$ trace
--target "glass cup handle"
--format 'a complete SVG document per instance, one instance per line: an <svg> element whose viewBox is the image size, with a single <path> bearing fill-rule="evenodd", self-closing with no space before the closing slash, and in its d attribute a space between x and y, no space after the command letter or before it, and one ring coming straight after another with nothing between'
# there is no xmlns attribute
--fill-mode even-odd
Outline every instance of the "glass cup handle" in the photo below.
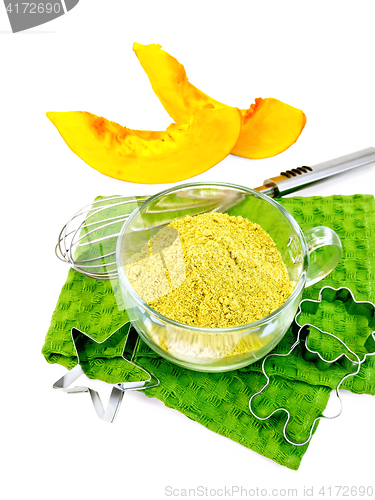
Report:
<svg viewBox="0 0 375 500"><path fill-rule="evenodd" d="M339 237L336 232L329 228L324 226L319 226L308 230L304 234L308 247L310 257L310 261L307 273L306 287L311 286L325 277L336 267L340 260L342 255L342 245Z"/></svg>

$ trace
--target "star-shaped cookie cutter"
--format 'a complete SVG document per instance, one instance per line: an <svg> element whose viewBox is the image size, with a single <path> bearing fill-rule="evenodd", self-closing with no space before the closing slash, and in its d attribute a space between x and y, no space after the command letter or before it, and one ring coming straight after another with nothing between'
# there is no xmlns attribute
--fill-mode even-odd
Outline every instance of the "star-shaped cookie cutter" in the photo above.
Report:
<svg viewBox="0 0 375 500"><path fill-rule="evenodd" d="M287 354L272 353L268 355L263 359L262 366L262 371L267 380L266 384L256 393L249 399L249 409L253 416L259 420L263 421L267 420L279 412L284 412L288 415L283 428L283 434L286 441L295 446L305 446L311 439L317 422L322 419L334 419L341 415L343 407L340 395L340 388L343 382L348 378L358 374L362 365L368 357L375 354L375 330L369 335L364 345L367 351L363 356L362 359L355 353L338 337L328 332L323 331L312 324L299 325L298 319L302 312L316 313L322 301L332 302L339 300L344 303L348 314L365 316L368 321L368 326L370 329L375 328L375 305L367 301L356 301L351 290L345 287L337 289L327 286L321 289L319 295L318 300L305 299L300 302L299 309L293 323L293 331L297 333L297 338ZM288 425L291 418L290 411L282 407L276 409L269 415L265 417L261 417L257 415L252 406L253 400L259 395L264 392L269 385L271 377L268 376L265 367L267 360L272 357L288 357L296 348L296 347L302 343L302 355L305 360L313 362L319 370L323 370L327 369L335 363L339 362L349 371L340 381L334 390L341 406L336 414L329 416L323 413L314 420L308 438L302 442L293 441L288 434ZM346 352L341 354L332 360L328 360L317 351L312 350L308 346L308 339L311 327L325 335L330 336L342 344ZM354 360L347 354L350 353L356 359Z"/></svg>
<svg viewBox="0 0 375 500"><path fill-rule="evenodd" d="M75 393L89 393L96 412L100 419L113 423L119 410L125 391L130 390L144 390L158 386L161 383L157 377L134 361L135 354L139 343L139 337L136 330L127 322L103 341L99 342L76 328L72 328L71 334L78 360L78 364L56 382L53 386L54 389L58 389L70 394ZM70 387L78 378L84 374L81 364L88 360L85 351L86 346L89 342L99 344L104 344L110 342L115 345L123 341L125 335L126 338L122 354L124 361L143 371L149 378L143 381L123 382L115 384L107 384L112 386L111 394L106 408L105 409L97 391L85 386Z"/></svg>

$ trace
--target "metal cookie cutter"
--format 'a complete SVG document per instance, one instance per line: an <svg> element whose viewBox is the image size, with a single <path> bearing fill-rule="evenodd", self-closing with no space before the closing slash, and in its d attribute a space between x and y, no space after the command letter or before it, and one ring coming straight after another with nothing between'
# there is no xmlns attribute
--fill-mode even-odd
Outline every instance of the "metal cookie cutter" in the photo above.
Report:
<svg viewBox="0 0 375 500"><path fill-rule="evenodd" d="M287 354L270 354L263 359L262 366L262 371L267 380L266 384L256 393L249 399L249 409L253 416L262 421L267 420L279 411L287 413L287 419L283 428L283 434L286 441L295 446L305 446L311 439L314 431L315 425L320 419L333 419L338 417L342 412L342 402L339 391L342 384L348 377L352 377L359 373L361 366L365 361L367 357L375 354L375 330L369 335L364 345L368 352L363 355L362 359L347 346L343 341L333 334L323 331L312 324L299 325L298 319L302 312L316 313L322 300L332 303L337 300L342 301L345 305L348 314L365 316L368 321L368 326L370 329L375 328L375 305L367 301L356 301L351 290L345 287L337 289L327 286L321 289L319 295L318 300L306 299L301 301L293 326L293 331L297 331L297 339ZM295 442L289 437L288 430L288 426L291 416L289 411L282 407L275 410L269 415L265 417L261 417L255 413L252 407L253 400L267 388L270 383L270 378L267 374L265 367L267 360L272 357L287 357L294 351L299 344L302 344L302 355L305 360L313 362L319 370L325 370L332 366L335 362L340 362L345 369L349 371L340 381L334 390L340 403L340 410L334 415L330 416L322 414L313 421L308 439L303 442ZM341 354L332 360L327 360L317 351L312 350L308 346L309 328L313 328L323 334L331 337L341 343L346 352ZM353 360L348 354L353 356Z"/></svg>
<svg viewBox="0 0 375 500"><path fill-rule="evenodd" d="M91 337L77 329L73 328L71 333L78 359L78 364L54 384L52 388L62 390L68 393L77 393L88 392L90 395L97 414L100 419L113 423L120 407L125 391L130 390L142 390L158 386L160 382L157 377L134 361L135 354L139 343L139 336L128 322L111 334L104 342L97 342ZM122 341L125 335L126 337L122 357L126 363L130 363L141 370L149 376L148 380L144 381L123 382L115 384L107 384L112 385L112 389L107 408L104 407L97 391L85 386L80 386L70 387L80 376L84 374L81 364L87 361L86 348L88 343L104 344L110 342L115 345Z"/></svg>

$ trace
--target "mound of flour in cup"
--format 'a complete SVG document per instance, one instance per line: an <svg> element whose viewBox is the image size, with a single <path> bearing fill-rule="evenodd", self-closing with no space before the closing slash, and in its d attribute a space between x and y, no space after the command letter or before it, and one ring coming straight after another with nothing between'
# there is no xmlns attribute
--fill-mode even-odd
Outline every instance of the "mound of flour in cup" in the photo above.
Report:
<svg viewBox="0 0 375 500"><path fill-rule="evenodd" d="M219 213L208 213L192 217L188 216L176 220L156 233L143 248L128 261L125 270L130 283L138 295L151 307L163 315L181 323L198 327L221 328L237 326L253 322L268 315L282 305L292 293L293 286L289 279L287 269L273 240L260 226L240 216L231 216Z"/></svg>

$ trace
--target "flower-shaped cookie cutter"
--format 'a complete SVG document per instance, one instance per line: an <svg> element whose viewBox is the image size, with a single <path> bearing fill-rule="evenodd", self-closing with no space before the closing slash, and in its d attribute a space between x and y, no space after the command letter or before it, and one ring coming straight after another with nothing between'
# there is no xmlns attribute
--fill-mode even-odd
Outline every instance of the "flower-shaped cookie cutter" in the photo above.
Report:
<svg viewBox="0 0 375 500"><path fill-rule="evenodd" d="M284 439L290 444L296 446L304 446L311 440L316 424L320 419L334 419L341 415L343 406L340 394L340 388L343 382L348 378L358 374L362 365L368 357L375 354L375 330L369 335L364 345L367 351L361 358L354 352L339 338L331 333L323 331L312 324L299 325L298 320L299 316L304 312L312 314L316 313L322 301L333 303L334 301L339 300L343 302L349 315L359 315L367 318L369 330L375 328L375 305L367 301L356 301L351 290L345 287L337 289L327 286L320 290L318 300L306 299L302 300L293 324L293 331L297 333L297 338L287 354L271 353L264 358L262 364L262 371L267 380L266 384L249 399L249 409L253 416L259 420L264 421L269 419L278 412L284 412L288 415L283 428ZM257 415L252 406L253 400L259 395L264 392L270 384L271 377L267 373L265 366L268 359L272 357L287 357L301 344L302 346L302 355L305 360L313 363L321 370L325 370L339 361L348 372L340 381L334 390L340 404L340 410L335 414L330 416L323 413L314 420L308 438L302 442L293 441L289 436L288 427L291 415L288 409L281 407L276 409L266 417L261 417ZM346 352L341 354L334 359L328 360L320 353L311 349L308 345L308 339L311 327L323 334L329 336L341 343ZM353 355L353 360L348 354Z"/></svg>

